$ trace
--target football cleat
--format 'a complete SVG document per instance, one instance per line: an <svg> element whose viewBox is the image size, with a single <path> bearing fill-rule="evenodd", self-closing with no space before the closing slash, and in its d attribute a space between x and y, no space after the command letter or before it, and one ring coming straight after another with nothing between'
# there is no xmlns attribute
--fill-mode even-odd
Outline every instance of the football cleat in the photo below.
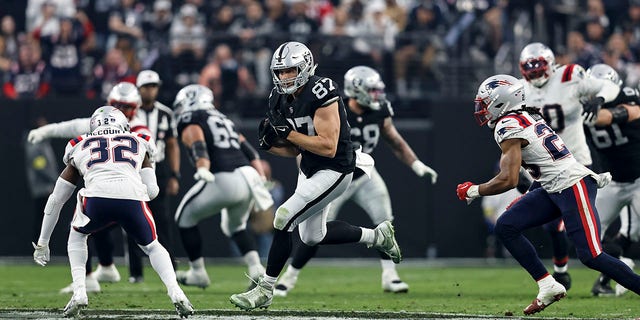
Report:
<svg viewBox="0 0 640 320"><path fill-rule="evenodd" d="M230 302L241 309L246 311L251 310L258 308L266 309L271 305L273 296L273 287L266 283L261 276L255 288L246 292L238 294L235 294L230 297Z"/></svg>
<svg viewBox="0 0 640 320"><path fill-rule="evenodd" d="M81 310L85 309L88 305L88 298L86 294L78 295L74 294L63 310L63 315L66 317L79 317Z"/></svg>
<svg viewBox="0 0 640 320"><path fill-rule="evenodd" d="M601 277L598 277L592 287L591 292L593 296L600 297L610 297L615 295L615 291L611 288L609 281L605 282L601 281Z"/></svg>
<svg viewBox="0 0 640 320"><path fill-rule="evenodd" d="M190 268L189 270L185 271L182 270L176 271L176 275L177 281L181 284L189 286L195 286L199 287L203 289L210 285L210 280L207 273L205 269L194 269Z"/></svg>
<svg viewBox="0 0 640 320"><path fill-rule="evenodd" d="M400 293L404 293L408 292L409 288L408 284L402 281L397 274L396 270L387 270L383 271L381 279L382 287L383 291L385 292Z"/></svg>
<svg viewBox="0 0 640 320"><path fill-rule="evenodd" d="M188 318L188 316L193 315L195 312L193 305L191 304L189 300L184 293L185 292L179 291L174 293L170 295L172 301L175 307L177 314L182 318Z"/></svg>
<svg viewBox="0 0 640 320"><path fill-rule="evenodd" d="M101 288L99 282L97 281L92 273L86 276L85 284L87 293L93 293L100 292ZM61 289L60 289L59 293L62 294L67 294L72 293L74 292L73 287L73 283L72 283L67 286Z"/></svg>
<svg viewBox="0 0 640 320"><path fill-rule="evenodd" d="M556 281L550 286L545 288L541 288L536 298L523 311L525 315L530 315L542 311L547 307L557 301L558 301L566 296L566 289L561 284Z"/></svg>
<svg viewBox="0 0 640 320"><path fill-rule="evenodd" d="M571 288L571 278L568 272L554 272L552 276L555 280L564 286L567 291Z"/></svg>
<svg viewBox="0 0 640 320"><path fill-rule="evenodd" d="M402 256L400 248L395 238L395 233L394 228L390 221L384 221L377 226L374 230L375 234L374 240L374 244L367 247L373 246L376 249L386 254L391 258L393 262L397 264L402 260Z"/></svg>
<svg viewBox="0 0 640 320"><path fill-rule="evenodd" d="M99 282L118 282L122 279L117 269L114 264L110 264L112 265L106 266L99 265L93 273L95 278Z"/></svg>
<svg viewBox="0 0 640 320"><path fill-rule="evenodd" d="M615 294L616 296L620 296L624 294L628 291L628 289L619 284L615 284ZM621 256L620 259L622 262L626 264L629 268L633 270L635 266L634 260L624 257Z"/></svg>
<svg viewBox="0 0 640 320"><path fill-rule="evenodd" d="M276 284L274 291L274 295L281 297L286 297L289 291L294 288L297 281L297 275L295 276L289 272L285 272L282 276L280 276Z"/></svg>

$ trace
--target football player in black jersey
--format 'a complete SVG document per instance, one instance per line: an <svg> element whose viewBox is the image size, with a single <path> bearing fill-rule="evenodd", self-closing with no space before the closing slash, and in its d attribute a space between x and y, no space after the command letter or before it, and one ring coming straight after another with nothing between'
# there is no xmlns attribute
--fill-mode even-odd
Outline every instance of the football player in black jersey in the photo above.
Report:
<svg viewBox="0 0 640 320"><path fill-rule="evenodd" d="M352 143L358 147L362 146L362 151L369 154L375 149L381 136L385 139L396 156L404 163L413 169L419 177L431 177L431 182L436 183L437 173L418 159L409 145L397 131L392 121L393 111L389 101L385 99L385 86L378 72L368 66L356 66L347 71L344 77L344 92L348 98L347 105L347 115L351 130ZM332 202L327 219L330 221L335 220L340 209L345 202L350 199L362 207L376 225L386 220L393 221L394 217L392 213L390 197L385 182L374 167L370 179L360 171L354 172L353 180L346 192ZM277 282L274 293L277 296L286 296L288 291L294 287L300 271L315 254L319 246L309 246L302 244L295 252L292 262ZM401 280L391 259L388 255L380 252L382 269L382 289L386 292L407 292L409 288L408 284Z"/></svg>
<svg viewBox="0 0 640 320"><path fill-rule="evenodd" d="M177 271L176 275L180 283L204 288L211 284L204 265L201 236L197 224L204 219L221 212L220 227L224 234L236 243L248 267L248 276L256 282L264 272L264 268L260 261L255 242L246 230L248 218L254 205L259 210L264 210L273 205L273 201L262 180L263 175L257 152L235 128L234 123L214 107L212 90L200 85L188 85L179 91L174 102L174 109L178 120L178 131L180 139L186 148L196 168L195 178L196 182L184 196L179 205L175 216L184 248L188 255L190 268L186 271Z"/></svg>
<svg viewBox="0 0 640 320"><path fill-rule="evenodd" d="M620 90L617 96L613 101L604 104L598 112L595 123L585 126L586 135L591 141L600 161L601 171L609 171L612 175L612 182L607 186L599 191L596 200L596 206L599 213L602 228L604 232L619 216L623 225L613 239L603 239L604 250L611 255L619 258L633 269L633 260L622 256L632 243L639 241L640 231L640 137L640 95L637 89L628 87L622 87L622 82L614 69L604 64L597 64L587 69L587 74L591 77L610 80L620 86ZM605 275L601 274L592 287L592 294L596 296L604 296L619 295L627 291L624 287L617 285L615 292L610 285L610 278Z"/></svg>
<svg viewBox="0 0 640 320"><path fill-rule="evenodd" d="M370 172L374 160L368 155L355 151L351 142L345 107L338 93L336 84L333 80L313 75L316 67L311 51L303 44L298 42L285 42L274 51L270 67L275 87L269 98L267 118L260 122L259 133L260 147L274 154L287 157L300 156L300 167L296 189L293 195L276 210L274 221L274 238L269 252L266 273L258 282L255 288L244 293L231 295L230 302L242 309L267 308L272 302L274 286L292 250L292 232L297 225L300 237L306 245L352 243L359 242L387 253L396 264L401 261L401 252L395 239L394 230L390 221L384 221L374 229L357 227L341 221L327 221L328 204L347 190L356 167Z"/></svg>

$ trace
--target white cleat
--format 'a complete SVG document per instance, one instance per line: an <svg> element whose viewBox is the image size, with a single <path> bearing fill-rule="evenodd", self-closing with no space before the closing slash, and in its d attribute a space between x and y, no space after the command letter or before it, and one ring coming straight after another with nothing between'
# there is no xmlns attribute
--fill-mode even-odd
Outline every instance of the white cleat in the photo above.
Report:
<svg viewBox="0 0 640 320"><path fill-rule="evenodd" d="M101 288L99 282L97 281L92 273L86 276L85 284L87 293L96 293L101 291ZM59 293L62 294L69 294L74 292L73 287L73 283L72 283L67 286L61 289L60 289Z"/></svg>
<svg viewBox="0 0 640 320"><path fill-rule="evenodd" d="M618 296L624 295L628 290L628 289L619 284L615 284L615 295ZM619 259L624 263L631 269L633 270L635 266L635 264L633 260L629 258L621 256Z"/></svg>
<svg viewBox="0 0 640 320"><path fill-rule="evenodd" d="M235 305L241 309L246 311L251 310L258 308L262 308L266 309L271 305L273 296L273 288L263 280L262 276L258 282L257 286L255 288L243 293L235 294L230 297L230 302Z"/></svg>
<svg viewBox="0 0 640 320"><path fill-rule="evenodd" d="M86 294L82 295L78 295L74 294L63 310L63 315L66 317L77 317L81 314L79 313L88 306L88 298Z"/></svg>
<svg viewBox="0 0 640 320"><path fill-rule="evenodd" d="M203 289L210 285L210 280L207 273L205 269L191 269L187 270L188 271L180 270L176 271L176 275L177 281L181 284L189 286L195 286L199 287Z"/></svg>
<svg viewBox="0 0 640 320"><path fill-rule="evenodd" d="M387 254L391 258L394 263L398 264L402 260L402 256L400 248L395 238L395 233L394 228L390 221L384 221L377 226L374 230L375 234L374 243L373 245L369 245L370 248L372 246L376 249Z"/></svg>
<svg viewBox="0 0 640 320"><path fill-rule="evenodd" d="M293 275L288 272L286 272L280 276L275 286L274 293L275 296L283 297L287 297L288 292L294 288L298 277Z"/></svg>
<svg viewBox="0 0 640 320"><path fill-rule="evenodd" d="M398 275L394 272L386 275L383 271L382 280L382 288L384 292L401 293L406 293L410 290L408 284L401 280Z"/></svg>
<svg viewBox="0 0 640 320"><path fill-rule="evenodd" d="M526 307L523 311L525 315L530 315L544 310L548 306L557 301L558 301L566 296L566 290L564 286L556 281L550 286L545 288L541 288L537 296L530 305Z"/></svg>
<svg viewBox="0 0 640 320"><path fill-rule="evenodd" d="M179 291L174 293L170 296L171 300L175 307L177 314L182 318L187 318L195 313L194 307L190 302L184 293L185 292Z"/></svg>
<svg viewBox="0 0 640 320"><path fill-rule="evenodd" d="M93 273L94 276L98 282L114 282L112 283L118 282L122 279L117 269L114 264L110 264L112 265L106 266L99 265Z"/></svg>

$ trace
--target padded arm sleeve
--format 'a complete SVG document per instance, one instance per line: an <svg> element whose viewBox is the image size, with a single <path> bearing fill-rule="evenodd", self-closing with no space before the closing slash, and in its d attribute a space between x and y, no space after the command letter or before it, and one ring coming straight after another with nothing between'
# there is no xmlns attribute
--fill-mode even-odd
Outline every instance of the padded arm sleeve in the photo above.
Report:
<svg viewBox="0 0 640 320"><path fill-rule="evenodd" d="M144 167L140 172L142 182L146 185L148 194L151 201L159 194L159 188L156 177L154 168L148 167Z"/></svg>
<svg viewBox="0 0 640 320"><path fill-rule="evenodd" d="M90 130L90 118L80 118L71 120L55 123L48 124L37 129L42 131L42 132L46 138L68 138L70 139L89 132Z"/></svg>
<svg viewBox="0 0 640 320"><path fill-rule="evenodd" d="M59 177L57 180L53 191L48 198L47 202L44 209L44 215L39 239L38 240L38 245L48 245L52 233L57 223L62 207L74 192L76 186L72 183L65 180Z"/></svg>

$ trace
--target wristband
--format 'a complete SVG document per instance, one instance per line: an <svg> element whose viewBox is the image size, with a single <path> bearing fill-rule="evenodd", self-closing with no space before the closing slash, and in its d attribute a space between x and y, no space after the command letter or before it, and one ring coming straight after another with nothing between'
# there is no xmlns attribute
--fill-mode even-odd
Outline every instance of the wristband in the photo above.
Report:
<svg viewBox="0 0 640 320"><path fill-rule="evenodd" d="M180 172L171 172L170 177L173 178L177 179L178 181L181 177Z"/></svg>
<svg viewBox="0 0 640 320"><path fill-rule="evenodd" d="M467 191L467 196L470 198L476 198L480 197L479 191L479 187L478 185L474 185L470 187L469 188Z"/></svg>
<svg viewBox="0 0 640 320"><path fill-rule="evenodd" d="M629 116L628 110L623 106L618 106L616 107L608 110L611 112L612 116L612 123L617 123L619 124L628 122Z"/></svg>

